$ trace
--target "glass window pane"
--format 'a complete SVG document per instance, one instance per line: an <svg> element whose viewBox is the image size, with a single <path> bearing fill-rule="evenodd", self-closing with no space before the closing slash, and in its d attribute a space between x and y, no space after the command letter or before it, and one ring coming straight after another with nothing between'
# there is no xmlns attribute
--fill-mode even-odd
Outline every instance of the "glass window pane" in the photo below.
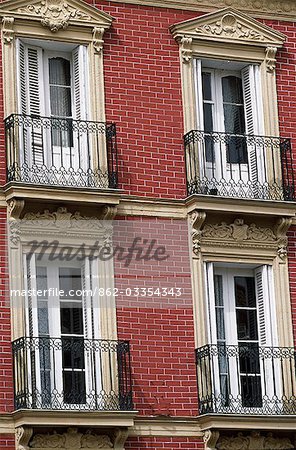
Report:
<svg viewBox="0 0 296 450"><path fill-rule="evenodd" d="M60 57L56 57L58 58L50 58L49 61L49 83L52 84L67 86L70 86L71 82L70 61Z"/></svg>
<svg viewBox="0 0 296 450"><path fill-rule="evenodd" d="M234 277L235 289L235 299L237 307L256 307L255 283L254 277Z"/></svg>
<svg viewBox="0 0 296 450"><path fill-rule="evenodd" d="M214 282L215 300L215 305L218 306L223 306L223 291L222 280L222 276L220 275L214 275Z"/></svg>
<svg viewBox="0 0 296 450"><path fill-rule="evenodd" d="M63 386L64 402L68 404L82 404L86 402L86 395L85 376L85 372L63 371Z"/></svg>
<svg viewBox="0 0 296 450"><path fill-rule="evenodd" d="M64 267L59 269L59 286L60 290L65 291L61 297L61 298L74 300L77 299L81 299L82 282L81 277L81 268L68 268Z"/></svg>
<svg viewBox="0 0 296 450"><path fill-rule="evenodd" d="M47 300L38 300L38 331L39 335L48 335L49 333L48 314L48 304Z"/></svg>
<svg viewBox="0 0 296 450"><path fill-rule="evenodd" d="M202 72L202 80L203 98L205 100L212 100L211 85L211 73Z"/></svg>
<svg viewBox="0 0 296 450"><path fill-rule="evenodd" d="M71 94L71 88L65 87L54 86L50 86L50 100L51 114L58 117L69 117L72 115Z"/></svg>
<svg viewBox="0 0 296 450"><path fill-rule="evenodd" d="M213 130L213 116L212 111L213 105L208 103L204 103L203 107L204 115L204 131L207 132L212 132Z"/></svg>
<svg viewBox="0 0 296 450"><path fill-rule="evenodd" d="M239 77L233 76L227 76L222 78L222 85L223 101L225 102L242 104L243 102L243 96L242 81Z"/></svg>
<svg viewBox="0 0 296 450"><path fill-rule="evenodd" d="M257 310L251 310L237 309L236 312L237 321L237 325L238 339L241 340L258 340L257 314Z"/></svg>
<svg viewBox="0 0 296 450"><path fill-rule="evenodd" d="M243 106L238 105L234 105L224 104L224 119L225 131L226 133L237 134L244 134L245 132L245 126L244 111Z"/></svg>
<svg viewBox="0 0 296 450"><path fill-rule="evenodd" d="M47 283L47 268L45 267L37 266L36 269L36 284L37 290L38 290L42 291L41 295L38 295L38 298L41 299L46 299L47 297L47 292L48 288Z"/></svg>
<svg viewBox="0 0 296 450"><path fill-rule="evenodd" d="M62 338L62 350L63 364L63 368L76 369L84 369L85 365L84 360L84 342L83 338Z"/></svg>
<svg viewBox="0 0 296 450"><path fill-rule="evenodd" d="M67 302L61 301L60 305L61 305L60 313L61 315L61 330L62 334L74 334L79 335L83 334L83 311L81 302Z"/></svg>

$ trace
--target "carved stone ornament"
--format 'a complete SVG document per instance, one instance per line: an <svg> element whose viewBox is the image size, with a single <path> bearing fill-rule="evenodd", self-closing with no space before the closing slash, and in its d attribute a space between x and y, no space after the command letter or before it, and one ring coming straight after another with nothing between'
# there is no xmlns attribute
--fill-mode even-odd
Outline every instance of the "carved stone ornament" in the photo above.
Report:
<svg viewBox="0 0 296 450"><path fill-rule="evenodd" d="M277 48L275 47L267 47L266 50L266 59L265 57L266 63L266 67L268 72L274 72L276 64L276 60L275 56L277 51Z"/></svg>
<svg viewBox="0 0 296 450"><path fill-rule="evenodd" d="M228 14L223 15L222 19L211 25L206 25L196 28L196 32L199 34L208 34L214 36L228 37L232 37L245 40L245 39L259 41L264 41L264 35L244 25L232 14Z"/></svg>
<svg viewBox="0 0 296 450"><path fill-rule="evenodd" d="M14 28L13 30L14 24L14 18L12 17L3 17L2 22L2 35L4 44L11 44L14 38Z"/></svg>
<svg viewBox="0 0 296 450"><path fill-rule="evenodd" d="M200 244L201 232L201 228L206 218L206 214L207 213L196 210L191 213L189 217L191 228L192 250L193 254L197 257L199 257L200 251L201 249Z"/></svg>
<svg viewBox="0 0 296 450"><path fill-rule="evenodd" d="M205 450L215 450L216 448L216 444L219 438L219 431L207 430L204 433L203 440L205 444Z"/></svg>
<svg viewBox="0 0 296 450"><path fill-rule="evenodd" d="M100 27L95 27L93 30L93 44L94 48L97 53L101 53L103 49L104 40L103 42L103 40L104 28Z"/></svg>
<svg viewBox="0 0 296 450"><path fill-rule="evenodd" d="M272 230L273 229L267 228L257 227L257 225L253 223L249 225L245 224L243 219L236 218L233 223L229 224L225 222L218 224L206 224L201 232L202 239L221 240L227 240L231 242L242 243L246 241L253 242L266 242L277 243L277 237Z"/></svg>
<svg viewBox="0 0 296 450"><path fill-rule="evenodd" d="M29 442L33 433L33 429L32 428L24 427L17 427L15 436L16 442L16 450L29 450Z"/></svg>
<svg viewBox="0 0 296 450"><path fill-rule="evenodd" d="M56 32L61 29L66 29L68 26L71 19L78 20L86 21L90 21L91 17L87 14L80 10L74 7L69 5L65 0L45 0L38 3L30 4L25 7L19 8L17 12L27 14L32 14L40 16L42 25L48 27L52 32Z"/></svg>
<svg viewBox="0 0 296 450"><path fill-rule="evenodd" d="M62 243L64 239L71 238L71 241L79 243L83 237L84 242L98 241L107 246L111 246L112 241L113 225L112 220L103 220L97 217L84 216L78 211L73 213L68 211L66 207L59 207L56 211L44 210L44 212L30 213L26 213L22 219L9 221L11 240L16 240L20 239L24 242L34 239L60 239ZM107 211L104 215L108 216Z"/></svg>
<svg viewBox="0 0 296 450"><path fill-rule="evenodd" d="M274 437L273 433L269 433L265 436L261 435L260 432L252 431L249 435L245 436L244 434L240 432L235 436L221 436L216 445L217 450L265 450L284 450L293 449L294 447L289 438L279 437Z"/></svg>
<svg viewBox="0 0 296 450"><path fill-rule="evenodd" d="M195 44L195 48L198 52L198 46L197 42L201 40L220 42L241 43L260 46L261 47L281 47L286 39L286 36L270 27L264 25L258 21L238 10L230 7L199 16L171 26L170 30L174 38L176 38L181 46L188 43L186 40L182 42L183 38L192 38L192 44Z"/></svg>
<svg viewBox="0 0 296 450"><path fill-rule="evenodd" d="M185 63L189 63L192 57L192 39L193 38L184 36L184 37L181 38L181 46L180 48L182 60Z"/></svg>
<svg viewBox="0 0 296 450"><path fill-rule="evenodd" d="M68 428L67 432L63 433L58 433L55 431L52 433L42 434L38 434L34 435L30 443L29 448L38 449L38 450L45 449L69 449L73 450L88 449L101 449L105 450L107 449L114 448L112 441L108 435L102 435L96 434L91 430L89 430L84 433L78 431L78 429L73 427L74 428Z"/></svg>

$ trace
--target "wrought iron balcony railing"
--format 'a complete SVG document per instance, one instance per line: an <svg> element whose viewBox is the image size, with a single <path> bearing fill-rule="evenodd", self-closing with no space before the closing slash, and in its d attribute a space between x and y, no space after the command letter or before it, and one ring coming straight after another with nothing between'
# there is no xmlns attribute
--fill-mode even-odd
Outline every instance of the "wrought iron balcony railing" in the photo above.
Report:
<svg viewBox="0 0 296 450"><path fill-rule="evenodd" d="M278 137L269 137L250 135L239 135L235 134L192 130L184 136L186 166L187 176L187 189L188 195L196 194L211 195L249 199L282 200L295 200L296 196L291 145L291 140Z"/></svg>
<svg viewBox="0 0 296 450"><path fill-rule="evenodd" d="M261 347L253 343L244 343L237 346L221 344L215 345L206 345L196 350L196 360L198 387L199 409L200 414L227 414L274 415L296 415L296 387L295 348L273 347Z"/></svg>
<svg viewBox="0 0 296 450"><path fill-rule="evenodd" d="M133 411L131 372L129 341L92 340L75 337L52 338L48 337L22 337L12 343L14 370L15 410L24 409L81 410L98 411Z"/></svg>
<svg viewBox="0 0 296 450"><path fill-rule="evenodd" d="M46 117L12 114L5 121L5 128L7 155L7 182L19 182L39 185L94 188L117 188L118 182L118 168L115 124L111 124L67 118Z"/></svg>

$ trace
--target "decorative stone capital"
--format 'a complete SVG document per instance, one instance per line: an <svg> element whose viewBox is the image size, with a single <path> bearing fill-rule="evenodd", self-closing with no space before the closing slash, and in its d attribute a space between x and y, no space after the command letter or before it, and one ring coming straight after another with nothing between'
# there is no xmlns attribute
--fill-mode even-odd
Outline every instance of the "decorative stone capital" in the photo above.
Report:
<svg viewBox="0 0 296 450"><path fill-rule="evenodd" d="M119 450L124 450L124 445L128 436L128 428L118 428L115 430L114 437L114 449Z"/></svg>
<svg viewBox="0 0 296 450"><path fill-rule="evenodd" d="M100 54L102 52L103 48L104 41L103 40L104 28L100 27L95 27L93 30L93 46L96 52L96 53Z"/></svg>
<svg viewBox="0 0 296 450"><path fill-rule="evenodd" d="M8 206L7 210L8 214L8 219L19 219L21 213L24 207L25 202L24 201L24 200L17 199L13 199L13 200L8 201Z"/></svg>
<svg viewBox="0 0 296 450"><path fill-rule="evenodd" d="M278 239L278 251L277 249L278 256L280 260L280 263L284 263L283 264L287 262L287 251L288 239L286 235L288 230L292 223L292 218L289 218L285 217L280 219L279 219L276 225L275 230L276 235Z"/></svg>
<svg viewBox="0 0 296 450"><path fill-rule="evenodd" d="M180 48L181 56L183 63L188 63L191 61L192 57L192 38L190 37L183 36L180 41L181 45Z"/></svg>
<svg viewBox="0 0 296 450"><path fill-rule="evenodd" d="M276 63L276 59L275 57L277 50L277 48L275 47L267 47L266 50L266 58L265 56L266 67L267 71L271 73L274 72Z"/></svg>
<svg viewBox="0 0 296 450"><path fill-rule="evenodd" d="M195 210L190 214L189 218L191 227L191 231L192 247L193 256L199 258L200 254L200 244L201 232L201 228L206 218L206 213L201 211Z"/></svg>
<svg viewBox="0 0 296 450"><path fill-rule="evenodd" d="M101 220L113 220L117 213L117 206L115 205L107 205L103 207L101 216Z"/></svg>
<svg viewBox="0 0 296 450"><path fill-rule="evenodd" d="M205 445L205 450L215 450L216 448L216 444L219 438L219 431L207 430L206 430L204 434L203 438Z"/></svg>
<svg viewBox="0 0 296 450"><path fill-rule="evenodd" d="M30 450L29 447L29 443L33 433L33 429L32 428L24 427L17 427L15 436L16 438L16 450Z"/></svg>
<svg viewBox="0 0 296 450"><path fill-rule="evenodd" d="M3 17L2 22L2 36L4 44L10 44L13 42L14 36L14 18L12 17Z"/></svg>

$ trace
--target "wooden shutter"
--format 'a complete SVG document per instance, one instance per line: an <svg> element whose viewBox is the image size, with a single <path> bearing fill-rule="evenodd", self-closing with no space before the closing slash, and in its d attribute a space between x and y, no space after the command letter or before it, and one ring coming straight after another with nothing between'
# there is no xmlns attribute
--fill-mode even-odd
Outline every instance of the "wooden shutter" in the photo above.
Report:
<svg viewBox="0 0 296 450"><path fill-rule="evenodd" d="M276 334L274 329L272 320L271 315L271 303L273 300L273 293L272 278L271 267L264 265L255 270L255 284L257 305L258 317L258 324L259 344L262 346L271 346L273 334Z"/></svg>
<svg viewBox="0 0 296 450"><path fill-rule="evenodd" d="M263 124L262 101L259 66L250 65L241 70L242 77L244 101L244 106L246 130L246 134L251 135L263 135ZM255 197L259 194L258 187L265 181L265 177L263 159L264 158L262 145L256 145L256 141L249 140L247 141L248 147L248 156L250 171L250 180L253 184L254 195Z"/></svg>
<svg viewBox="0 0 296 450"><path fill-rule="evenodd" d="M24 284L26 295L26 331L28 336L33 337L38 337L38 317L37 298L36 293L37 289L36 276L36 267L35 254L27 255L26 253L23 258L24 270Z"/></svg>
<svg viewBox="0 0 296 450"><path fill-rule="evenodd" d="M208 333L209 343L213 344L217 344L217 329L215 311L215 299L214 276L214 270L213 263L207 263L205 267L206 289L207 309L208 313L207 317L208 323L208 328L209 332Z"/></svg>
<svg viewBox="0 0 296 450"><path fill-rule="evenodd" d="M73 63L74 92L74 101L75 119L80 120L87 120L87 106L88 102L87 97L88 92L87 79L88 66L87 61L87 50L85 46L81 45L74 49L72 53Z"/></svg>
<svg viewBox="0 0 296 450"><path fill-rule="evenodd" d="M196 105L197 129L203 131L204 129L204 125L203 104L202 81L202 64L201 60L197 59L194 59L194 68L196 91Z"/></svg>
<svg viewBox="0 0 296 450"><path fill-rule="evenodd" d="M43 52L41 48L32 46L24 43L18 39L17 44L18 76L18 98L19 112L35 118L44 115L44 93L43 70ZM19 129L20 133L21 163L41 165L45 163L43 144L44 138L41 123L35 120L33 124Z"/></svg>

